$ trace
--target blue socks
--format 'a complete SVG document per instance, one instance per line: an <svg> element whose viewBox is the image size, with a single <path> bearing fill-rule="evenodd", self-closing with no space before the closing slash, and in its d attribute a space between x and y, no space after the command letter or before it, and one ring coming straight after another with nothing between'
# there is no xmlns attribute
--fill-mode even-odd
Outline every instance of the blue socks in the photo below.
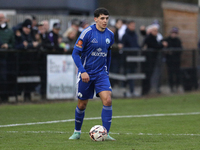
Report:
<svg viewBox="0 0 200 150"><path fill-rule="evenodd" d="M107 130L108 133L109 131L111 126L112 116L112 106L103 106L102 111L101 117L102 119L102 124ZM75 131L81 131L81 129L85 113L85 110L80 110L77 105L75 112Z"/></svg>
<svg viewBox="0 0 200 150"><path fill-rule="evenodd" d="M75 112L75 131L81 131L81 129L84 117L85 113L85 110L80 110L77 105Z"/></svg>
<svg viewBox="0 0 200 150"><path fill-rule="evenodd" d="M106 128L108 133L109 133L110 128L112 119L112 106L104 106L103 104L102 115L101 113L102 123L105 128Z"/></svg>

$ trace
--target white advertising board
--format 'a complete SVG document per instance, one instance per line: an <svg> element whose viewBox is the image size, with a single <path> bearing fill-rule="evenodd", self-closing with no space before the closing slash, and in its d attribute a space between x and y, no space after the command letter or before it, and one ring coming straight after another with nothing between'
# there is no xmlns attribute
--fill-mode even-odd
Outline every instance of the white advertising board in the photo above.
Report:
<svg viewBox="0 0 200 150"><path fill-rule="evenodd" d="M75 96L75 82L76 78L75 69L75 65L74 63L71 55L48 55L47 58L47 99L65 99L74 98Z"/></svg>

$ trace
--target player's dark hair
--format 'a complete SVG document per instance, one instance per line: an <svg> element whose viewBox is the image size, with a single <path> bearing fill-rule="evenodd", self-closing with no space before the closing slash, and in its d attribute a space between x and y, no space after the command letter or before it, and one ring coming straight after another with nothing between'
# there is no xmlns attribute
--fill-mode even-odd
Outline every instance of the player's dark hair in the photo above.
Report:
<svg viewBox="0 0 200 150"><path fill-rule="evenodd" d="M94 17L98 17L103 14L104 15L109 15L109 11L105 8L101 7L102 8L97 8L94 12Z"/></svg>

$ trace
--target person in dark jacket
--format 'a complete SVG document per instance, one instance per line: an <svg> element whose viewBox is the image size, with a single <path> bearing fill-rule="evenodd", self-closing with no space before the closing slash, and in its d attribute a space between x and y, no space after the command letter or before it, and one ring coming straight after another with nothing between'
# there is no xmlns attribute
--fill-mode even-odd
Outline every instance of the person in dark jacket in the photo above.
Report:
<svg viewBox="0 0 200 150"><path fill-rule="evenodd" d="M19 50L20 51L29 51L33 49L37 49L39 45L39 43L38 41L34 41L31 34L32 26L32 21L29 19L24 19L26 20L22 23L22 27L20 28L15 28L17 29L15 33L15 48ZM30 76L37 74L36 53L26 53L20 52L18 58L19 63L18 70L18 76ZM34 84L20 84L18 94L22 94L20 93L23 92L25 93L25 98L26 96L30 97L30 92L34 90Z"/></svg>
<svg viewBox="0 0 200 150"><path fill-rule="evenodd" d="M130 22L129 20L127 24L127 28L125 32L125 33L122 38L122 43L124 48L139 48L138 39L137 35L135 31L135 27L136 25L134 21L132 19Z"/></svg>
<svg viewBox="0 0 200 150"><path fill-rule="evenodd" d="M58 42L59 37L59 33L61 26L61 24L59 23L55 23L54 22L52 31L49 32L48 37L51 43L52 49L54 51L58 51L62 52L66 49L59 47L59 40Z"/></svg>
<svg viewBox="0 0 200 150"><path fill-rule="evenodd" d="M40 37L41 42L41 46L40 49L43 50L47 51L53 49L53 44L52 46L51 42L49 38L49 34L45 27L45 24L42 22L44 21L38 23L38 33Z"/></svg>
<svg viewBox="0 0 200 150"><path fill-rule="evenodd" d="M10 49L12 49L14 45L14 36L13 31L9 28L8 27L7 20L4 14L2 13L0 13L0 49L4 50L0 55L0 96L1 100L7 100L8 94L7 94L10 88L9 89L7 82L8 84L9 79L8 78L8 73L10 68L10 64L8 63L7 62L9 56L8 55L6 52Z"/></svg>
<svg viewBox="0 0 200 150"><path fill-rule="evenodd" d="M173 88L175 85L177 90L181 83L181 73L180 69L181 61L181 53L182 45L181 41L178 36L178 29L177 27L173 27L170 32L170 35L164 40L168 42L168 47L166 48L170 48L170 50L166 55L166 61L168 73L168 79L171 91L172 92L174 92Z"/></svg>
<svg viewBox="0 0 200 150"><path fill-rule="evenodd" d="M149 27L149 33L144 40L143 44L142 45L144 52L143 50L143 54L146 58L146 60L143 64L142 62L142 71L145 73L146 77L142 82L142 95L145 95L149 93L151 86L150 81L151 83L151 77L154 70L155 65L157 56L157 51L163 48L163 47L167 47L167 43L166 41L158 42L157 39L158 30L158 26L154 25L151 25L151 27Z"/></svg>
<svg viewBox="0 0 200 150"><path fill-rule="evenodd" d="M139 49L138 38L136 33L135 30L136 23L132 20L129 20L127 24L127 28L124 35L123 35L122 39L121 43L122 41L123 48L131 48L132 51L135 51ZM124 92L125 96L130 97L135 96L134 89L134 80L132 79L130 80L128 80L130 91L130 95L129 93L125 93ZM136 63L128 63L126 66L125 74L132 73L134 73L136 69ZM132 55L137 55L133 52L129 53ZM124 86L126 87L126 83Z"/></svg>
<svg viewBox="0 0 200 150"><path fill-rule="evenodd" d="M39 43L33 40L32 35L31 37L31 33L32 23L30 19L26 19L22 24L22 28L21 28L17 30L16 29L15 36L15 48L18 49L33 49L38 47Z"/></svg>
<svg viewBox="0 0 200 150"><path fill-rule="evenodd" d="M13 32L8 26L7 20L4 14L2 13L0 13L0 38L1 46L0 48L5 49L9 49L13 48L14 44L14 36Z"/></svg>

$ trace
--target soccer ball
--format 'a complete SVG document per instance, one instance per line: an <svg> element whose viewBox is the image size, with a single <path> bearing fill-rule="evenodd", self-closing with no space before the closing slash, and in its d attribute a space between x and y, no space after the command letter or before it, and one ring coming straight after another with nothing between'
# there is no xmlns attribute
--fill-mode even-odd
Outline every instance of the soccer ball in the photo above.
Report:
<svg viewBox="0 0 200 150"><path fill-rule="evenodd" d="M90 137L93 141L104 141L107 137L107 132L106 128L100 125L96 125L92 127L89 133Z"/></svg>

